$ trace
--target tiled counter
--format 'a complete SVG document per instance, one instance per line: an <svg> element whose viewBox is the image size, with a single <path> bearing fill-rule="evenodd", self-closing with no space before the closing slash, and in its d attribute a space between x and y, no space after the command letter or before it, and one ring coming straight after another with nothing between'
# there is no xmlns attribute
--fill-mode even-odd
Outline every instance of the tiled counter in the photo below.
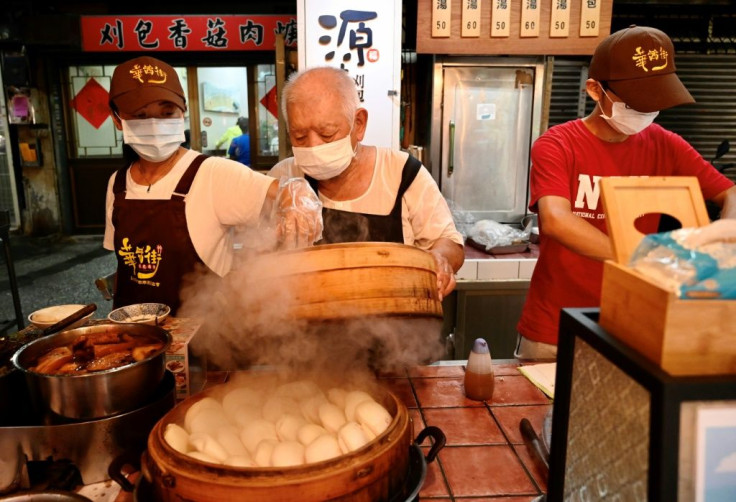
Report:
<svg viewBox="0 0 736 502"><path fill-rule="evenodd" d="M467 283L477 281L519 280L528 281L531 277L540 250L536 244L530 244L528 252L520 253L494 255L478 250L469 245L465 245L465 262L456 275L460 287Z"/></svg>
<svg viewBox="0 0 736 502"><path fill-rule="evenodd" d="M407 406L414 421L415 433L430 424L441 428L447 437L447 445L440 452L437 460L428 465L428 474L420 493L420 500L469 502L530 501L547 491L545 474L538 469L523 441L519 428L521 418L528 418L537 432L541 433L545 416L552 407L550 400L517 371L518 362L510 361L495 361L495 395L490 403L472 401L464 397L463 389L464 362L451 361L436 365L412 368L406 375L384 378L385 383Z"/></svg>
<svg viewBox="0 0 736 502"><path fill-rule="evenodd" d="M426 478L420 492L420 501L450 502L530 502L547 491L546 474L539 470L523 441L518 424L523 417L529 419L537 433L541 434L545 417L552 407L551 402L544 394L519 373L516 360L494 361L495 375L495 387L493 399L490 403L473 401L465 398L463 390L464 361L444 361L435 365L416 367L400 373L381 377L381 382L406 405L413 423L415 437L425 426L437 426L444 432L447 442L435 461L429 464ZM96 499L120 502L133 501L132 494L119 491L114 483L107 482L107 495L116 494L116 498ZM226 372L208 374L208 386L226 382L229 376ZM429 448L429 441L422 447L426 452Z"/></svg>

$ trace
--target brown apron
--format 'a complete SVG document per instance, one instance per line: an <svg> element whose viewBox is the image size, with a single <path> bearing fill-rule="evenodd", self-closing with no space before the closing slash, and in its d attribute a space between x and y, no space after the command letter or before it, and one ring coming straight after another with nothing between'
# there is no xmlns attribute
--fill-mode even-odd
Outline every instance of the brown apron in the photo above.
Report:
<svg viewBox="0 0 736 502"><path fill-rule="evenodd" d="M403 168L401 181L394 206L388 215L381 215L356 213L327 208L323 208L323 239L315 244L324 244L350 242L389 242L404 243L402 216L402 199L404 194L416 177L422 165L418 160L410 155ZM305 177L314 191L318 194L318 180L305 175Z"/></svg>
<svg viewBox="0 0 736 502"><path fill-rule="evenodd" d="M198 265L203 263L195 250L188 231L185 212L185 198L200 166L207 156L199 155L194 159L181 179L169 200L126 200L126 175L128 168L121 169L117 172L113 187L114 199L112 222L115 228L114 239L114 248L117 260L117 281L113 304L114 308L136 303L157 302L169 305L173 315L180 305L180 289L183 277Z"/></svg>

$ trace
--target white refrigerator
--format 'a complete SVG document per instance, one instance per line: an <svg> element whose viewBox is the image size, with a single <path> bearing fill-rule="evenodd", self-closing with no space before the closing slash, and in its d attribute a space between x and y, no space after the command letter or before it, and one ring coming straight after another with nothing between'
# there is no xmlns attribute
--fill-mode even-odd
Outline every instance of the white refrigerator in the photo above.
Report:
<svg viewBox="0 0 736 502"><path fill-rule="evenodd" d="M437 57L434 63L431 153L431 170L446 199L454 204L454 208L469 212L475 220L489 219L504 223L517 223L527 214L530 146L540 133L545 71L544 58L474 57L448 57Z"/></svg>

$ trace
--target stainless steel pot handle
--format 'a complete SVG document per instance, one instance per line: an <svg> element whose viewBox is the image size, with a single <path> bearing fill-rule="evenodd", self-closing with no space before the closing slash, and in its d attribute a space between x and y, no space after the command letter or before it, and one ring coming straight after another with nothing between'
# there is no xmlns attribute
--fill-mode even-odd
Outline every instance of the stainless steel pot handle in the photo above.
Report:
<svg viewBox="0 0 736 502"><path fill-rule="evenodd" d="M446 437L442 430L435 426L426 426L418 435L414 442L415 444L419 445L430 435L434 443L425 457L426 463L431 463L436 457L439 452L446 444Z"/></svg>
<svg viewBox="0 0 736 502"><path fill-rule="evenodd" d="M449 148L448 171L448 177L452 175L454 171L454 160L455 138L455 123L451 120L449 123Z"/></svg>
<svg viewBox="0 0 736 502"><path fill-rule="evenodd" d="M135 487L134 484L129 481L123 471L123 467L128 466L133 467L134 471L139 471L141 467L141 460L140 455L131 451L125 451L114 458L108 468L108 474L112 480L118 483L125 492L133 492Z"/></svg>

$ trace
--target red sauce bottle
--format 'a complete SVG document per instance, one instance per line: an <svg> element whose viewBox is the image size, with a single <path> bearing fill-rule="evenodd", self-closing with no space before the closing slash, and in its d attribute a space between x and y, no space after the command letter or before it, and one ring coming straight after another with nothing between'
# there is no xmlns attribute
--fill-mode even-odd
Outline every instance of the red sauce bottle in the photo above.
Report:
<svg viewBox="0 0 736 502"><path fill-rule="evenodd" d="M472 350L469 355L465 373L464 383L465 393L469 399L480 401L490 401L492 397L494 388L494 376L490 351L485 340L481 338L475 340Z"/></svg>

